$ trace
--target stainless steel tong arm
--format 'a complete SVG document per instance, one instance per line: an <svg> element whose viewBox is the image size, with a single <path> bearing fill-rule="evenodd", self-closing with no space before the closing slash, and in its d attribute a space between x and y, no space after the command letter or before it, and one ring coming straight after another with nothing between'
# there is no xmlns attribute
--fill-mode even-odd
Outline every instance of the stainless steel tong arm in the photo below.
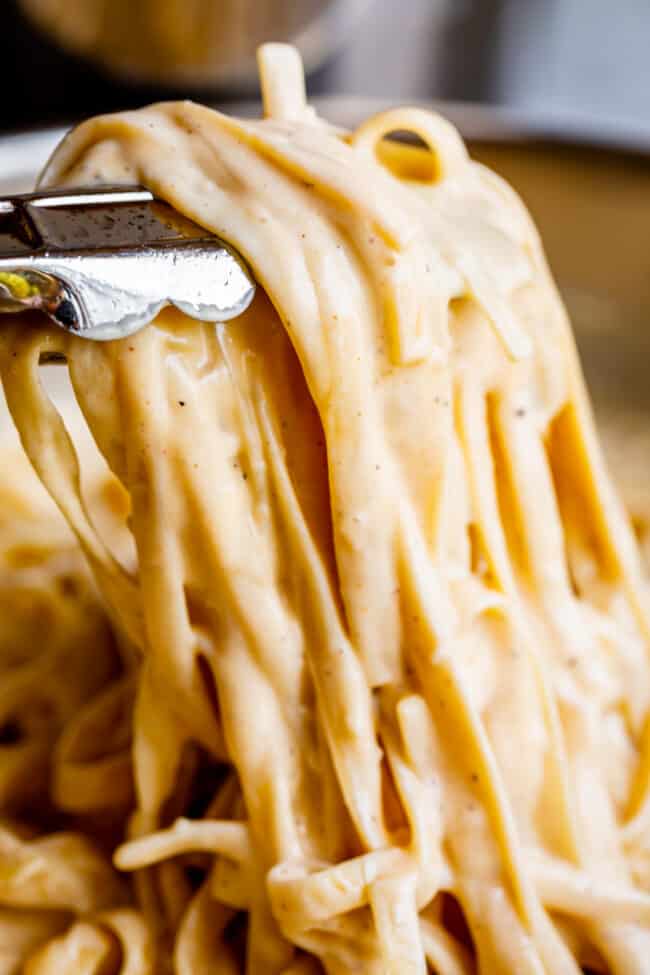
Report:
<svg viewBox="0 0 650 975"><path fill-rule="evenodd" d="M139 187L94 188L33 194L0 200L0 312L18 312L30 309L42 310L64 330L96 341L123 338L148 324L162 307L170 303L197 320L212 322L226 321L240 315L254 299L255 283L243 259L227 244L177 213L173 208Z"/></svg>

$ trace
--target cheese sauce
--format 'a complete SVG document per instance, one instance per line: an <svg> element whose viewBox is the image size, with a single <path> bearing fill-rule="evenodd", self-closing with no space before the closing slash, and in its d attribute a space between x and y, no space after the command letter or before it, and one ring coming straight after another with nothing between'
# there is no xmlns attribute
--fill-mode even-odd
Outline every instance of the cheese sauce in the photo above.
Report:
<svg viewBox="0 0 650 975"><path fill-rule="evenodd" d="M291 49L270 45L259 54L266 119L240 121L187 102L87 121L66 138L46 170L42 186L138 182L237 247L261 285L251 309L229 325L200 325L166 309L148 328L121 343L86 343L19 320L0 334L0 365L7 401L26 453L84 552L97 590L88 589L96 626L114 636L106 657L96 636L69 635L78 655L66 665L57 663L53 620L37 685L48 697L72 694L51 724L52 814L28 828L22 799L0 836L0 944L8 944L6 972L50 973L309 973L385 975L577 975L583 969L626 975L650 971L649 607L635 537L605 469L568 323L530 218L507 184L470 159L456 131L440 117L414 108L383 113L350 134L330 127L307 107L299 61ZM111 473L94 479L39 382L39 354L54 347L65 352L77 401ZM395 130L418 135L430 153L386 141ZM31 664L21 660L2 667L19 678Z"/></svg>

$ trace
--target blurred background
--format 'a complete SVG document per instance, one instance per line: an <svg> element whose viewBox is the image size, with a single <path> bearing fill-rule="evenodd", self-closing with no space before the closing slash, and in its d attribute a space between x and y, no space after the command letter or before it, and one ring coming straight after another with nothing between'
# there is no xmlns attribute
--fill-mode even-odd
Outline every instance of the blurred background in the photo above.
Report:
<svg viewBox="0 0 650 975"><path fill-rule="evenodd" d="M650 0L499 0L2 0L0 130L7 131L36 124L71 121L89 113L132 106L154 98L187 95L212 102L248 97L255 92L252 53L260 40L295 40L304 52L313 94L387 95L392 99L437 98L488 103L547 113L581 115L603 120L604 126L650 126Z"/></svg>

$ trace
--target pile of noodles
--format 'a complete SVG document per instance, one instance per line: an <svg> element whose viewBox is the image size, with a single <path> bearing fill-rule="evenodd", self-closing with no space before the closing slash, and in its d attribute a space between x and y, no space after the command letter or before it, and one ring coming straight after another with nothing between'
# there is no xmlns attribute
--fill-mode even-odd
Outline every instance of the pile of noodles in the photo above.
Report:
<svg viewBox="0 0 650 975"><path fill-rule="evenodd" d="M105 344L70 339L37 321L15 320L0 334L0 369L9 407L28 457L64 519L14 459L0 488L0 701L0 975L236 975L425 975L577 975L583 969L614 975L647 974L650 963L650 630L636 543L603 464L569 328L528 215L499 178L470 161L456 131L440 117L414 109L384 113L350 134L331 128L306 107L299 63L291 50L267 46L260 56L267 119L243 122L185 102L85 122L64 141L44 175L44 185L139 182L240 249L261 285L249 312L229 325L198 324L169 309L131 339ZM39 381L39 354L64 350L75 395L110 475L78 451ZM431 152L385 141L396 130L416 133Z"/></svg>

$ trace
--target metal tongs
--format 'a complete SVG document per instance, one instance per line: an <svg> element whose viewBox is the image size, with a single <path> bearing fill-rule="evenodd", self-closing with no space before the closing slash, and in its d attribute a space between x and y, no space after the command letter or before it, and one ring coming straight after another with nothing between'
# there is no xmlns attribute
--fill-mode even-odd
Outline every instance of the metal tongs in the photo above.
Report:
<svg viewBox="0 0 650 975"><path fill-rule="evenodd" d="M173 207L156 199L150 191L139 187L101 187L48 191L0 199L0 312L44 311L57 326L74 335L101 341L123 338L146 326L165 305L172 304L191 317L208 322L224 322L243 313L254 297L255 283L241 256L223 241L179 214Z"/></svg>

